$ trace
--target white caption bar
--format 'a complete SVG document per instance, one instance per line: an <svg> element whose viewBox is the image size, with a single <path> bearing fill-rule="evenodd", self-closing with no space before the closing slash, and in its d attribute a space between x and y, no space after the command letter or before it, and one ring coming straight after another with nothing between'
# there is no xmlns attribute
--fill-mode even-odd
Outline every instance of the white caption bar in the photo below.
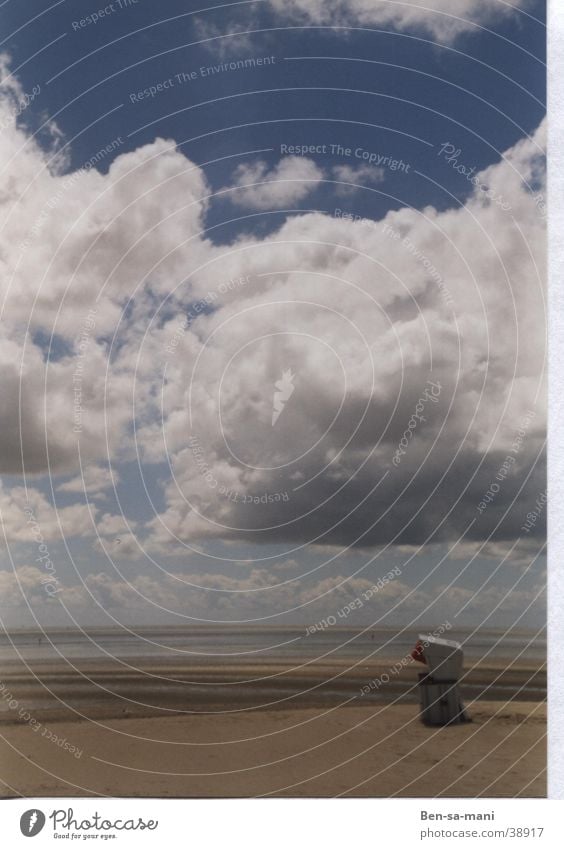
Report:
<svg viewBox="0 0 564 849"><path fill-rule="evenodd" d="M17 799L0 801L3 845L12 847L81 844L109 845L119 847L157 846L172 849L183 847L244 849L283 849L312 846L337 849L360 843L370 846L411 847L417 846L510 847L561 847L564 802L552 800L514 799L384 800L380 799L298 800L287 799L234 800L88 799Z"/></svg>

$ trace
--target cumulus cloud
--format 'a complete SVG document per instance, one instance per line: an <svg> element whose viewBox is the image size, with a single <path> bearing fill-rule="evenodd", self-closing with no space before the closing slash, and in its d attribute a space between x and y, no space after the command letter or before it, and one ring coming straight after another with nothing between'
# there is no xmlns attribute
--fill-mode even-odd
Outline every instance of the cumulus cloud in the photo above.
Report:
<svg viewBox="0 0 564 849"><path fill-rule="evenodd" d="M323 177L323 171L310 159L298 156L285 156L270 170L265 161L240 164L234 171L229 188L237 187L234 191L230 191L228 196L232 203L251 209L261 210L283 208L298 203L314 190Z"/></svg>
<svg viewBox="0 0 564 849"><path fill-rule="evenodd" d="M110 559L129 560L140 560L143 554L136 532L139 527L139 523L120 514L104 513L96 522L96 532L97 538L93 544L98 552L103 553Z"/></svg>
<svg viewBox="0 0 564 849"><path fill-rule="evenodd" d="M544 388L541 376L545 360L543 283L545 225L536 200L545 126L531 139L523 140L477 177L478 184L465 206L444 211L403 209L378 222L352 222L312 213L293 217L266 241L240 241L222 252L233 274L249 274L252 282L231 302L198 320L199 333L185 335L174 356L163 396L168 415L160 445L171 459L175 478L166 491L168 507L151 525L157 538L188 540L217 536L253 542L315 542L351 545L409 544L454 539L465 532L473 539L515 538L533 499L543 490ZM292 373L293 389L274 428L271 415L276 387L286 372ZM509 210L495 200L502 193ZM533 533L543 533L542 518Z"/></svg>
<svg viewBox="0 0 564 849"><path fill-rule="evenodd" d="M364 595L368 614L375 615L381 614L407 594L408 588L396 579L379 588L370 580L363 578L348 578L342 575L303 582L279 581L266 569L254 568L243 578L235 578L221 573L197 572L163 574L159 576L137 575L128 580L108 571L95 572L85 576L83 583L70 583L57 579L58 599L71 608L84 608L97 602L103 610L135 610L145 606L177 615L188 620L192 618L214 621L236 621L242 616L251 619L272 618L285 611L297 613L299 619L313 620L329 608L337 612L342 606ZM45 575L36 567L22 566L9 573L0 571L0 589L4 590L3 599L8 599L11 606L22 606L28 601L38 608L50 598L44 591ZM415 601L405 604L405 610L415 611ZM417 601L429 604L429 599L420 594Z"/></svg>
<svg viewBox="0 0 564 849"><path fill-rule="evenodd" d="M20 610L29 605L35 608L55 604L56 594L52 594L53 584L49 583L50 576L35 566L23 565L10 572L0 571L0 605L9 610ZM47 585L50 592L45 591Z"/></svg>
<svg viewBox="0 0 564 849"><path fill-rule="evenodd" d="M127 527L133 528L136 526L136 522L130 520L127 526L123 517L105 513L97 523L97 529L100 534L113 537L119 537L119 535L126 531Z"/></svg>
<svg viewBox="0 0 564 849"><path fill-rule="evenodd" d="M439 592L428 587L414 589L399 576L383 571L392 578L383 584L380 573L374 572L372 578L339 576L280 582L266 569L255 568L244 578L234 578L222 574L189 572L154 575L134 575L127 580L112 571L95 571L85 576L83 582L72 583L51 576L35 566L22 565L11 572L0 571L0 604L5 622L20 622L28 604L39 622L56 622L65 608L82 621L106 622L105 612L124 621L153 620L166 616L169 621L187 624L198 622L277 624L281 615L307 629L325 621L330 631L333 625L354 628L388 622L388 614L393 610L394 624L421 621L475 621L477 615L486 622L491 614L496 624L512 623L526 611L539 617L543 617L543 598L539 587L523 588L518 580L510 590L506 577L504 590L497 582L487 584L478 591L462 586L445 587Z"/></svg>
<svg viewBox="0 0 564 849"><path fill-rule="evenodd" d="M116 327L134 336L138 316L151 308L152 292L167 288L186 273L185 256L179 261L178 246L201 229L207 188L203 172L176 150L175 142L161 140L114 160L105 176L92 167L85 167L67 175L54 168L51 152L38 144L14 116L13 100L23 92L14 79L0 95L0 149L5 166L0 179L0 216L4 247L0 258L3 331L0 341L0 375L5 392L0 419L3 437L0 452L0 468L6 473L77 472L79 442L83 464L96 461L105 453L107 428L112 431L111 446L115 447L130 416L128 394L131 387L132 363L115 365L110 381L106 379L110 356L108 344ZM200 239L190 250L194 260L206 244Z"/></svg>
<svg viewBox="0 0 564 849"><path fill-rule="evenodd" d="M81 475L74 477L70 480L58 485L57 489L59 492L76 493L84 493L88 495L93 495L103 493L103 492L119 485L120 481L120 474L115 470L111 470L109 467L92 465L85 468Z"/></svg>
<svg viewBox="0 0 564 849"><path fill-rule="evenodd" d="M151 478L159 462L163 496L139 541L153 551L172 551L213 537L232 542L376 546L456 539L464 531L473 540L514 538L544 483L542 469L544 332L544 223L536 198L543 190L544 125L533 138L520 141L484 173L464 206L440 212L433 208L392 211L381 221L351 221L313 212L290 217L269 237L241 236L228 245L213 244L204 234L208 189L204 173L167 140L160 139L114 158L106 175L88 167L67 176L49 168L48 156L15 121L0 137L3 161L16 163L1 176L0 203L5 246L0 257L5 318L0 346L5 395L0 421L3 434L0 468L4 473L72 474L58 492L79 493L81 463L93 493L107 484L101 462L140 460L142 473ZM241 166L234 174L233 202L258 210L295 204L322 179L322 171L311 160L289 156L269 171L265 162ZM4 491L6 524L13 537L22 533L21 492ZM59 511L70 534L87 534L90 521L82 503ZM476 509L494 484L509 453L515 460L481 513ZM48 530L58 517L39 499ZM123 551L136 551L135 538L127 536ZM104 517L108 538L120 530ZM278 388L291 373L292 392ZM543 516L530 534L543 533ZM501 193L509 210L494 200Z"/></svg>
<svg viewBox="0 0 564 849"><path fill-rule="evenodd" d="M48 541L64 537L87 536L94 534L90 513L87 505L75 504L57 510L50 504L45 496L36 489L18 486L8 489L0 484L0 520L4 540L9 541L31 542Z"/></svg>

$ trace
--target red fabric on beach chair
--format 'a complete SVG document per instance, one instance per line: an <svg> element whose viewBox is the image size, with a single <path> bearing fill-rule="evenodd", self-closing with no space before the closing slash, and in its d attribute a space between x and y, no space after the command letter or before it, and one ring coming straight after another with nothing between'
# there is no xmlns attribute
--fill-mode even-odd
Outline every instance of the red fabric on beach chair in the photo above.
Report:
<svg viewBox="0 0 564 849"><path fill-rule="evenodd" d="M420 640L417 640L416 644L412 652L411 651L411 656L413 659L422 663L426 663L426 659L425 661L423 646Z"/></svg>

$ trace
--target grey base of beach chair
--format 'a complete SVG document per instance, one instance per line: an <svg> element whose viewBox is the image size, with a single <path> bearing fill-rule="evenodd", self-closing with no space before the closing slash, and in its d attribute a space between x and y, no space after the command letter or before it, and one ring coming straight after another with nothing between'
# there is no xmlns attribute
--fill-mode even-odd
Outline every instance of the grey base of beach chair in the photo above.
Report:
<svg viewBox="0 0 564 849"><path fill-rule="evenodd" d="M424 724L434 726L444 726L452 724L465 723L471 721L466 712L460 696L458 681L436 681L430 675L423 673L419 675L420 717Z"/></svg>

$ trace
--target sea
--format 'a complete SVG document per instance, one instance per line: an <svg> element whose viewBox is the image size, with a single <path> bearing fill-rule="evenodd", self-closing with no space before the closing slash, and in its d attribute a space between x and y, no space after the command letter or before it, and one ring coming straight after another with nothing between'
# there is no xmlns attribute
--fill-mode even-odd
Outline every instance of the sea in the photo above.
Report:
<svg viewBox="0 0 564 849"><path fill-rule="evenodd" d="M309 633L307 627L247 628L225 626L216 628L200 627L122 629L53 629L42 631L15 631L0 634L0 662L18 660L98 659L111 658L125 659L146 658L185 661L194 664L235 660L252 663L269 662L288 659L319 660L368 658L377 662L382 659L400 658L411 652L419 635L432 634L433 630L422 627L395 629L349 629L341 627L330 627ZM504 661L542 663L546 656L546 632L495 629L450 629L441 636L460 643L467 658L473 662Z"/></svg>

